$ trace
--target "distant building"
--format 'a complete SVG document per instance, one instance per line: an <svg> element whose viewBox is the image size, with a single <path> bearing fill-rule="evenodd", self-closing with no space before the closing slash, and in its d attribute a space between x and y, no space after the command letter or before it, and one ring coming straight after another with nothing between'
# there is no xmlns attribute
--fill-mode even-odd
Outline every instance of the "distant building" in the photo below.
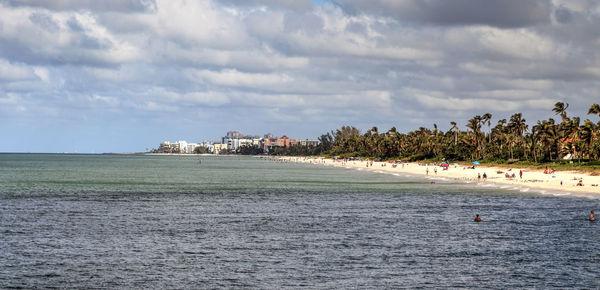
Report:
<svg viewBox="0 0 600 290"><path fill-rule="evenodd" d="M159 148L155 151L158 153L179 153L181 152L179 143L172 143L168 141L165 141L159 145Z"/></svg>
<svg viewBox="0 0 600 290"><path fill-rule="evenodd" d="M180 152L178 153L188 153L186 152L187 150L187 144L189 144L185 141L178 141L177 143L179 146Z"/></svg>
<svg viewBox="0 0 600 290"><path fill-rule="evenodd" d="M237 131L230 131L228 132L227 133L226 138L235 139L239 139L243 137L243 134L241 132Z"/></svg>
<svg viewBox="0 0 600 290"><path fill-rule="evenodd" d="M263 138L256 136L245 135L238 131L228 131L225 137L222 137L220 142L211 142L207 141L199 143L189 143L186 141L178 141L173 143L166 141L160 144L159 148L152 151L159 153L179 153L192 154L196 152L206 152L215 154L219 154L225 150L236 151L243 146L251 146L257 148L262 148L265 153L270 152L273 148L280 147L288 147L296 145L307 146L316 146L320 144L320 140L300 140L288 138L287 136L275 137L270 133L265 134ZM203 147L207 149L195 150L200 147Z"/></svg>
<svg viewBox="0 0 600 290"><path fill-rule="evenodd" d="M203 147L207 149L207 152L212 153L216 152L215 151L214 143L212 142L205 142L198 143L199 147Z"/></svg>
<svg viewBox="0 0 600 290"><path fill-rule="evenodd" d="M273 148L278 147L289 147L300 143L297 139L291 139L284 135L280 138L264 138L262 143L263 149L267 153L271 151Z"/></svg>
<svg viewBox="0 0 600 290"><path fill-rule="evenodd" d="M310 146L308 147L317 146L321 143L320 142L319 140L311 140L305 139L307 140L301 140L299 141L300 145L305 146Z"/></svg>
<svg viewBox="0 0 600 290"><path fill-rule="evenodd" d="M220 154L221 152L221 151L229 149L227 148L227 144L218 143L214 143L216 144L213 144L213 153L216 154Z"/></svg>
<svg viewBox="0 0 600 290"><path fill-rule="evenodd" d="M158 153L176 153L193 154L198 147L206 147L208 152L215 152L213 147L212 142L193 143L189 143L185 141L181 141L173 142L165 141L159 145L159 148L152 151Z"/></svg>
<svg viewBox="0 0 600 290"><path fill-rule="evenodd" d="M243 146L253 146L260 147L261 138L258 136L244 136L241 132L237 131L229 131L226 136L221 139L221 144L227 144L227 149L235 151L236 150Z"/></svg>
<svg viewBox="0 0 600 290"><path fill-rule="evenodd" d="M190 154L194 153L194 150L198 147L200 147L200 145L196 143L187 143L186 149L181 153L186 153Z"/></svg>

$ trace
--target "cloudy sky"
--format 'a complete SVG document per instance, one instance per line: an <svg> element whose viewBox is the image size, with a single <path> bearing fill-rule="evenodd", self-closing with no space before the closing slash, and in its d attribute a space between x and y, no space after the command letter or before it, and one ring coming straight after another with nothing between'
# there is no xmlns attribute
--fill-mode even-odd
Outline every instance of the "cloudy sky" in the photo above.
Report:
<svg viewBox="0 0 600 290"><path fill-rule="evenodd" d="M598 1L522 0L230 0L215 1L157 0L0 0L0 152L133 152L155 147L164 140L217 140L231 129L258 135L268 133L311 139L343 125L353 125L363 130L377 125L382 131L394 126L401 131L434 125L447 130L451 120L463 125L475 114L492 113L494 122L520 111L529 122L554 116L550 109L556 101L569 102L569 114L598 119L585 114L591 104L600 102L600 5Z"/></svg>

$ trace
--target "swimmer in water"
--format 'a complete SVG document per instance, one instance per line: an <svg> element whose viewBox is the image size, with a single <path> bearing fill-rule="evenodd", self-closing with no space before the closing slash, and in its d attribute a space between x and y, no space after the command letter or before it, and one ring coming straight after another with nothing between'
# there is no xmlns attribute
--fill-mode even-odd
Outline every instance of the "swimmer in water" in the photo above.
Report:
<svg viewBox="0 0 600 290"><path fill-rule="evenodd" d="M479 216L479 214L476 214L476 216L474 220L474 222L482 222L482 220Z"/></svg>
<svg viewBox="0 0 600 290"><path fill-rule="evenodd" d="M591 222L595 221L594 212L593 210L592 210L589 216L589 221Z"/></svg>

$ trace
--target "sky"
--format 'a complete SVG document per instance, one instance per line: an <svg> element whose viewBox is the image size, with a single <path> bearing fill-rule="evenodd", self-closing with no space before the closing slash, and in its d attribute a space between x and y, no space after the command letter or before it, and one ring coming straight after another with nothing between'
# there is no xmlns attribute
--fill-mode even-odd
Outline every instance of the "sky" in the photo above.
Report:
<svg viewBox="0 0 600 290"><path fill-rule="evenodd" d="M464 131L468 118L490 112L494 123L519 111L530 124L555 116L551 110L557 100L569 103L568 113L597 121L597 117L585 115L591 104L600 102L600 1L532 0L334 0L223 0L219 1L151 0L0 0L0 152L138 152L157 147L162 141L189 141L218 140L229 131L236 130L252 135L272 134L302 139L315 139L322 134L345 125L355 126L364 131L376 125L383 132L394 126L401 132L436 125L446 131L455 120Z"/></svg>

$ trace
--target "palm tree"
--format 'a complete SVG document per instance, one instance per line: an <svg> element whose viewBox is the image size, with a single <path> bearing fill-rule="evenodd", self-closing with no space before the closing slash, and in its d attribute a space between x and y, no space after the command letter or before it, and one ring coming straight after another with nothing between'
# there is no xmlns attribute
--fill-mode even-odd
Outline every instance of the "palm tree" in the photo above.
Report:
<svg viewBox="0 0 600 290"><path fill-rule="evenodd" d="M540 142L542 147L548 152L549 159L552 160L552 149L557 143L557 134L555 122L551 117L548 121L545 120L540 123L538 120L539 129L538 133Z"/></svg>
<svg viewBox="0 0 600 290"><path fill-rule="evenodd" d="M598 138L599 135L600 137L600 123L599 121L597 125L592 124L588 126L593 128L591 132L591 139L590 141L591 143L589 147L590 152L596 159L600 154L600 149L596 148L600 148L600 144L597 143L599 142L594 142L594 140ZM593 114L597 114L600 118L600 105L598 104L592 104L589 109L588 114L587 112L588 115Z"/></svg>
<svg viewBox="0 0 600 290"><path fill-rule="evenodd" d="M534 162L537 162L539 142L540 140L540 132L542 129L542 124L538 120L537 124L532 127L531 132L530 134L526 134L525 137L526 142L529 147L529 150L534 159Z"/></svg>
<svg viewBox="0 0 600 290"><path fill-rule="evenodd" d="M515 135L511 134L504 134L506 142L509 146L510 155L510 159L514 159L513 150L514 144L515 146L516 140Z"/></svg>
<svg viewBox="0 0 600 290"><path fill-rule="evenodd" d="M362 135L355 127L345 126L320 137L322 144L313 151L317 154L351 154L355 156L390 158L398 157L413 160L444 157L459 160L496 158L501 159L516 159L532 157L532 161L539 162L558 159L567 154L577 159L598 159L600 155L600 122L596 124L588 119L582 122L580 118L567 116L568 103L557 102L552 110L563 119L560 123L551 118L539 121L528 132L528 126L521 113L513 114L508 122L504 119L499 121L495 127L491 129L491 114L478 115L469 120L467 124L468 130L461 132L456 122L450 122L451 128L446 132L442 132L435 123L432 129L421 127L405 134L399 133L395 127L381 134L375 126ZM594 103L587 113L600 115L600 106ZM294 150L291 154L305 152L302 150ZM487 123L488 133L482 129Z"/></svg>
<svg viewBox="0 0 600 290"><path fill-rule="evenodd" d="M588 159L589 158L596 153L592 151L592 149L594 142L596 138L596 128L595 124L591 121L587 119L584 121L584 125L581 128L581 137L585 143L586 150Z"/></svg>
<svg viewBox="0 0 600 290"><path fill-rule="evenodd" d="M508 125L515 137L515 142L521 141L524 145L525 145L523 141L523 135L524 133L527 129L528 125L525 124L526 120L522 118L522 114L520 113L516 113L511 116L510 120Z"/></svg>
<svg viewBox="0 0 600 290"><path fill-rule="evenodd" d="M573 117L571 120L571 124L569 132L569 136L571 140L571 146L573 154L578 157L579 162L581 162L581 151L583 150L577 150L581 148L582 138L582 128L580 125L580 118L578 117Z"/></svg>
<svg viewBox="0 0 600 290"><path fill-rule="evenodd" d="M513 115L512 115L509 122L509 127L511 127L514 131L514 132L518 137L522 137L524 132L527 130L528 125L525 124L526 120L522 118L522 114L521 113L517 113Z"/></svg>
<svg viewBox="0 0 600 290"><path fill-rule="evenodd" d="M566 111L566 110L569 106L569 104L568 103L559 102L555 103L554 108L551 110L555 112L555 114L560 115L563 120L567 118Z"/></svg>
<svg viewBox="0 0 600 290"><path fill-rule="evenodd" d="M489 139L489 143L491 143L491 123L492 115L490 113L486 113L482 115L482 122L485 124L487 121L488 129Z"/></svg>
<svg viewBox="0 0 600 290"><path fill-rule="evenodd" d="M507 129L506 124L507 123L506 119L502 119L498 121L496 126L492 129L492 133L491 134L493 138L494 142L493 144L496 149L496 152L497 156L502 158L502 156L504 153L504 144L506 144L505 140L506 140Z"/></svg>
<svg viewBox="0 0 600 290"><path fill-rule="evenodd" d="M472 129L474 138L473 139L474 142L475 156L478 160L479 156L479 137L481 125L481 116L478 115L473 118L469 120L466 126L471 129Z"/></svg>
<svg viewBox="0 0 600 290"><path fill-rule="evenodd" d="M449 123L453 126L450 129L450 131L454 131L454 145L457 145L457 141L459 129L456 122L452 121Z"/></svg>
<svg viewBox="0 0 600 290"><path fill-rule="evenodd" d="M600 105L598 104L592 104L587 114L589 115L592 114L598 114L596 115L600 116Z"/></svg>

